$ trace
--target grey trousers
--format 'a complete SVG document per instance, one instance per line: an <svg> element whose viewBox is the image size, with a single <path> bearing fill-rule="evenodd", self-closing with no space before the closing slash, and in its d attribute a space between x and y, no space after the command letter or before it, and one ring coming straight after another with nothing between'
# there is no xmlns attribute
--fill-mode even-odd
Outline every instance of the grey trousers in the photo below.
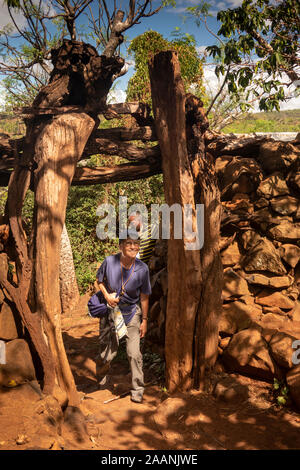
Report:
<svg viewBox="0 0 300 470"><path fill-rule="evenodd" d="M132 378L132 386L131 393L132 397L138 397L143 396L144 390L144 380L142 355L140 349L140 336L141 310L139 306L137 306L136 313L127 326L128 335L126 338L126 350L128 359L130 366ZM116 335L111 311L109 310L108 316L100 319L100 329L99 342L100 340L99 355L96 361L96 368L97 378L99 382L99 386L104 389L108 382L108 374L111 362L117 353L119 342Z"/></svg>

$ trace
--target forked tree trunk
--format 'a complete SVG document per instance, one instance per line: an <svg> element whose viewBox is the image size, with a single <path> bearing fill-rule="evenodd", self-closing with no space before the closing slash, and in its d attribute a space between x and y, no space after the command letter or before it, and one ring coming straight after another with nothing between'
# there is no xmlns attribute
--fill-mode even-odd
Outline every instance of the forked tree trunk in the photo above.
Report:
<svg viewBox="0 0 300 470"><path fill-rule="evenodd" d="M187 145L186 124L192 127L192 123L186 122L186 97L180 71L177 54L169 51L157 54L150 62L149 66L155 123L161 151L166 202L170 205L178 202L183 209L185 204L190 204L193 208L193 226L196 227L195 214L196 203L203 203L206 209L205 220L206 224L204 244L208 244L203 257L199 250L187 250L187 245L191 240L172 240L174 229L171 223L171 238L168 243L168 289L165 346L167 387L171 393L177 390L187 391L194 385L203 385L203 372L206 365L212 365L216 357L218 334L217 318L220 311L221 289L219 271L222 267L219 263L219 254L215 244L219 235L218 214L219 200L214 198L219 193L214 185L209 191L209 184L216 183L211 177L207 185L203 182L199 196L195 192L196 177L207 178L202 170L207 165L201 161L206 159L205 152L197 147L193 155L189 155ZM212 288L214 299L209 298ZM208 279L213 286L205 285ZM216 281L211 279L216 274ZM207 301L207 310L204 306Z"/></svg>
<svg viewBox="0 0 300 470"><path fill-rule="evenodd" d="M95 121L86 114L74 114L59 115L43 127L36 141L35 148L35 159L37 166L35 173L35 225L36 229L34 250L36 305L37 312L41 315L44 332L54 359L57 384L68 393L69 405L75 405L79 403L73 376L66 355L61 332L61 309L59 275L61 236L64 224L68 193L78 160L95 125Z"/></svg>
<svg viewBox="0 0 300 470"><path fill-rule="evenodd" d="M26 136L23 142L23 153L21 158L16 158L16 168L11 177L8 194L7 214L14 242L19 287L15 288L6 281L6 272L0 278L0 282L13 298L41 361L43 369L43 391L52 394L55 382L67 393L69 406L77 406L79 402L74 380L67 358L62 338L60 317L61 307L59 276L60 253L62 230L64 226L68 192L76 167L91 133L99 122L96 114L106 109L106 97L113 81L112 77L122 69L124 59L100 57L95 48L87 44L65 40L60 48L51 51L53 69L49 82L37 96L29 113L31 117L26 120ZM27 250L27 240L22 226L21 215L24 198L30 183L34 183L35 202L32 241L30 248L30 256ZM2 257L0 262L6 267L6 259Z"/></svg>

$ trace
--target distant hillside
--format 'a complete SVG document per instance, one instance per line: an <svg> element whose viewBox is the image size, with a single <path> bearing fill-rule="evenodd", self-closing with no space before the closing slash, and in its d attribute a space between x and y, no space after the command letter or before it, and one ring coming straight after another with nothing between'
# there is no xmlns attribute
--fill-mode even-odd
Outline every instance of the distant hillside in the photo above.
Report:
<svg viewBox="0 0 300 470"><path fill-rule="evenodd" d="M231 124L222 129L222 132L227 133L233 132L236 133L270 132L300 132L300 109L291 110L278 112L270 112L250 113L246 115L246 117Z"/></svg>
<svg viewBox="0 0 300 470"><path fill-rule="evenodd" d="M275 112L248 113L243 119L238 120L222 129L222 132L227 133L242 133L265 132L300 132L300 109L296 109L294 110ZM3 114L0 113L0 132L4 132L16 136L24 135L25 131L25 126L23 122L20 118L13 115ZM105 120L101 127L106 127Z"/></svg>

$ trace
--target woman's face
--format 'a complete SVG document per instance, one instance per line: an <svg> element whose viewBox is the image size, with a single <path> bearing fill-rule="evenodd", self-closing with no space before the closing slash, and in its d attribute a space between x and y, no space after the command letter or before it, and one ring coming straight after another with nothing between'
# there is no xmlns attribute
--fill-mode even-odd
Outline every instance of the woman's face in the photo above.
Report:
<svg viewBox="0 0 300 470"><path fill-rule="evenodd" d="M135 258L139 251L140 243L138 240L127 239L127 240L122 241L121 246L120 244L121 251L123 255L124 256L133 260Z"/></svg>

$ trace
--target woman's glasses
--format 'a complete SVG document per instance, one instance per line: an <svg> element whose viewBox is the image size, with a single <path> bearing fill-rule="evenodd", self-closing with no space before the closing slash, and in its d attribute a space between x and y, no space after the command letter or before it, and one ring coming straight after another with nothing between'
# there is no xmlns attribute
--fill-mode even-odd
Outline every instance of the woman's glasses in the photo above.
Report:
<svg viewBox="0 0 300 470"><path fill-rule="evenodd" d="M125 244L127 246L133 246L138 247L140 246L140 242L138 241L126 241Z"/></svg>

